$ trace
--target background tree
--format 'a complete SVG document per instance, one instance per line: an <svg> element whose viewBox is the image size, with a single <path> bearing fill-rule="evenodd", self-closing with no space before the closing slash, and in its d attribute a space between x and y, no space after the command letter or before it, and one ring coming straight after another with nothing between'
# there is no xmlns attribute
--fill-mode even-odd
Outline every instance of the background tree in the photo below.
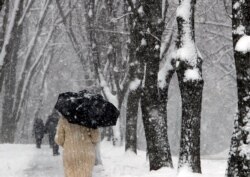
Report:
<svg viewBox="0 0 250 177"><path fill-rule="evenodd" d="M17 123L12 117L12 107L14 102L14 98L16 81L16 71L17 59L18 55L17 54L20 46L22 35L22 23L18 23L21 18L23 13L24 0L17 0L14 5L11 15L7 16L11 19L7 27L6 33L4 36L4 41L1 52L0 57L2 61L2 64L0 64L0 87L1 89L4 82L5 86L5 93L3 105L3 109L2 116L3 116L1 130L1 142L8 143L14 141L14 137ZM9 0L6 0L5 5L6 6L5 15L9 13L10 5ZM6 16L5 19L6 21Z"/></svg>

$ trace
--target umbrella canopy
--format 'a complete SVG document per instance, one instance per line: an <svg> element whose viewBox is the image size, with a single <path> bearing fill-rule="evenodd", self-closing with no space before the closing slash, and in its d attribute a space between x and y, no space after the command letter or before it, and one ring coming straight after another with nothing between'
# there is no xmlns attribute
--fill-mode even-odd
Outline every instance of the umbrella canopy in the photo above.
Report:
<svg viewBox="0 0 250 177"><path fill-rule="evenodd" d="M91 128L104 127L109 126L113 126L116 124L118 116L120 114L117 108L111 103L105 100L104 99L100 94L93 94L86 90L84 90L77 93L71 92L67 92L59 94L59 95L55 108L56 109L71 123L85 126Z"/></svg>

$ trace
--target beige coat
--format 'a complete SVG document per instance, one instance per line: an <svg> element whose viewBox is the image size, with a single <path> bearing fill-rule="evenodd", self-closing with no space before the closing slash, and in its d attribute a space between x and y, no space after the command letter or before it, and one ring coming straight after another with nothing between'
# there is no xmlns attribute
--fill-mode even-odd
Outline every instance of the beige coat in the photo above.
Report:
<svg viewBox="0 0 250 177"><path fill-rule="evenodd" d="M66 177L91 177L93 168L95 161L95 144L100 140L100 135L98 129L92 129L82 126L74 124L70 124L65 118L60 118L58 123L56 137L55 135L55 140L58 145L62 146L64 150L63 155L64 173Z"/></svg>

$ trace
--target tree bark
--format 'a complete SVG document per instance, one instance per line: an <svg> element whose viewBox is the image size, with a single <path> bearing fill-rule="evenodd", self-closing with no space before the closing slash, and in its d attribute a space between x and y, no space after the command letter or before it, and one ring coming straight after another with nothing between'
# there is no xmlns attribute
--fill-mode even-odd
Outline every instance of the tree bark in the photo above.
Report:
<svg viewBox="0 0 250 177"><path fill-rule="evenodd" d="M243 51L238 47L241 39L245 37L249 38L250 34L250 1L232 0L232 24L233 34L232 32L233 40L234 54L236 70L237 81L238 101L238 112L235 119L234 124L234 131L232 136L230 149L228 162L227 175L229 177L248 177L250 174L250 111L250 50Z"/></svg>
<svg viewBox="0 0 250 177"><path fill-rule="evenodd" d="M195 45L195 35L194 20L195 4L195 0L181 0L177 11L177 17L178 33L176 45L177 50L176 65L177 69L176 70L178 78L181 95L182 103L182 117L181 134L180 151L178 167L179 169L186 166L196 173L201 173L200 156L200 125L201 115L202 93L203 88L202 69L201 65L202 61L201 57L199 54ZM192 56L188 56L188 53L183 52L187 46L190 53L191 52ZM183 11L189 12L183 15ZM196 74L194 79L192 74ZM191 72L191 76L188 74Z"/></svg>
<svg viewBox="0 0 250 177"><path fill-rule="evenodd" d="M164 118L160 113L158 87L158 76L160 60L161 37L164 30L165 20L164 22L165 16L162 17L162 1L160 0L155 1L151 0L149 1L143 0L134 2L130 0L127 0L128 4L134 16L132 26L133 24L133 30L131 35L134 34L135 39L131 38L131 41L136 41L134 51L135 57L138 60L134 63L138 65L135 78L139 78L137 79L140 80L142 89L141 101L142 109L142 116L145 132L150 165L150 170L157 170L163 167L172 167L172 162L169 144L167 134L167 125Z"/></svg>
<svg viewBox="0 0 250 177"><path fill-rule="evenodd" d="M14 24L12 27L11 33L8 35L12 35L8 44L5 48L6 48L6 53L4 61L6 61L3 70L1 77L3 77L4 81L4 85L5 89L3 105L2 118L3 118L2 122L1 131L1 142L4 143L13 143L16 129L17 123L13 118L12 116L12 112L14 100L15 89L16 83L16 68L17 64L18 52L20 46L22 34L23 27L22 24L18 24L19 21L23 10L23 1L20 1L20 3L17 11L12 13L15 14ZM9 7L9 2L10 1L6 0L6 11Z"/></svg>

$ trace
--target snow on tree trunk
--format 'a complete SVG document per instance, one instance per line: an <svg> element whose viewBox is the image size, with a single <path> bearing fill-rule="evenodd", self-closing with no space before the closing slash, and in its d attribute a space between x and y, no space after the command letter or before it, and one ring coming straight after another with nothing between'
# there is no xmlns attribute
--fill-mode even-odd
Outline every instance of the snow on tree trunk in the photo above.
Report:
<svg viewBox="0 0 250 177"><path fill-rule="evenodd" d="M236 70L237 81L238 99L238 112L234 121L234 131L232 136L230 149L228 162L227 177L246 177L250 176L250 1L236 0L232 0L232 26L233 34L232 32L233 40L234 54Z"/></svg>
<svg viewBox="0 0 250 177"><path fill-rule="evenodd" d="M14 100L13 96L15 92L16 80L16 71L18 52L21 40L22 34L22 28L23 28L22 24L17 24L20 18L23 10L23 1L16 1L14 9L12 11L12 15L5 35L4 42L0 57L3 59L4 63L1 74L2 79L0 84L4 83L5 92L4 95L2 118L3 118L1 128L1 143L14 143L14 137L16 129L17 123L13 118L11 113L13 106ZM4 3L6 3L7 12L9 8L9 2L8 0Z"/></svg>
<svg viewBox="0 0 250 177"><path fill-rule="evenodd" d="M126 112L126 123L125 144L125 151L131 151L135 153L137 153L137 127L138 111L139 101L141 97L141 83L143 76L141 65L137 57L136 56L136 50L137 46L139 46L141 42L137 37L138 33L138 29L135 27L139 27L133 25L135 20L136 20L136 14L130 14L128 21L128 24L130 32L128 48L129 58L129 71L128 75L129 81L129 85L127 101Z"/></svg>
<svg viewBox="0 0 250 177"><path fill-rule="evenodd" d="M141 92L140 86L142 81L137 78L136 78L130 82L130 86L128 92L127 104L126 111L126 125L125 144L125 151L131 151L135 153L137 153L137 125L138 109ZM132 76L136 75L135 74L133 69L131 67L133 66L130 66L131 77ZM131 71L132 69L132 73Z"/></svg>
<svg viewBox="0 0 250 177"><path fill-rule="evenodd" d="M172 162L169 144L167 135L167 126L164 118L159 112L160 107L159 106L158 79L157 79L159 70L161 41L162 34L164 30L164 17L162 17L162 1L160 0L155 1L151 0L146 0L136 1L134 4L132 1L128 0L128 4L134 16L133 22L132 23L133 27L132 31L136 40L134 51L138 61L138 67L136 73L140 73L136 77L141 80L142 92L141 98L142 116L145 132L147 144L147 149L149 157L150 166L150 170L157 170L163 167L172 167Z"/></svg>
<svg viewBox="0 0 250 177"><path fill-rule="evenodd" d="M201 115L202 93L203 88L202 69L201 65L202 61L201 57L195 45L194 17L195 7L195 0L180 0L179 3L180 3L177 10L177 17L178 33L176 45L177 49L175 59L176 57L175 65L178 78L181 95L182 103L182 117L181 134L180 151L178 167L180 169L183 167L187 167L193 172L197 173L201 173L200 154L200 125Z"/></svg>

